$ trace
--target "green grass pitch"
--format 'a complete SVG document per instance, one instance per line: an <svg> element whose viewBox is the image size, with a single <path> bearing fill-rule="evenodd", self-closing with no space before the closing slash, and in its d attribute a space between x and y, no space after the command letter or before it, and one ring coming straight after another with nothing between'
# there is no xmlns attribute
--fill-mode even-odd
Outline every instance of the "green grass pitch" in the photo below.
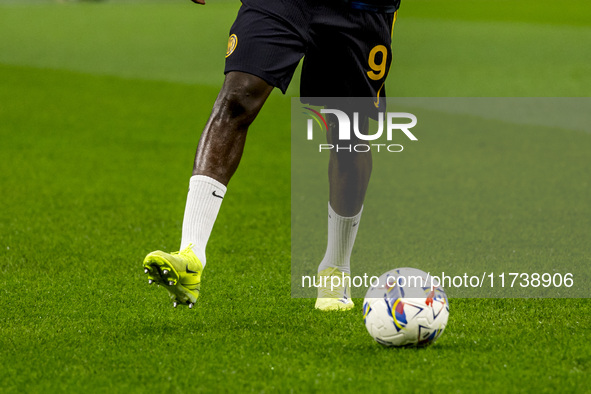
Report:
<svg viewBox="0 0 591 394"><path fill-rule="evenodd" d="M227 32L240 3L211 1L205 8L181 1L132 1L62 4L46 1L0 1L0 392L149 392L278 391L477 392L589 392L591 386L590 305L588 299L452 299L449 324L441 339L431 348L398 350L379 347L366 333L361 317L361 299L352 314L327 314L313 310L313 299L290 299L290 191L289 98L275 92L253 126L243 161L230 187L210 241L202 295L196 309L172 309L163 290L148 286L140 267L143 256L152 249L177 250L182 216L195 146L221 82ZM589 7L585 1L404 1L395 30L395 62L387 85L391 96L589 96L591 58L586 45L591 37ZM589 264L589 247L577 243L591 236L588 217L581 217L572 241ZM579 158L589 146L591 134L571 134L573 151ZM435 239L445 237L423 222L419 228ZM571 236L567 220L564 230L554 230L559 238ZM298 95L296 80L288 93ZM406 190L405 199L421 198ZM411 211L401 222L412 224Z"/></svg>

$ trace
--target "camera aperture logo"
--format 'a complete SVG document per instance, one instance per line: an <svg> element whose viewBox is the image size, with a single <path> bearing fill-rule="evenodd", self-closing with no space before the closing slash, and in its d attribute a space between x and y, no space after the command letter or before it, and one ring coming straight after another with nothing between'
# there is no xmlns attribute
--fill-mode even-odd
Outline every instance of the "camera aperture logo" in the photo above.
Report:
<svg viewBox="0 0 591 394"><path fill-rule="evenodd" d="M333 151L338 152L343 151L363 153L371 151L397 153L404 151L403 145L392 143L394 136L400 132L411 141L419 141L410 130L417 125L417 117L411 113L401 112L378 112L377 117L377 130L373 134L365 133L360 127L360 117L359 112L353 112L353 121L346 112L335 109L322 109L318 111L308 107L304 107L304 114L310 116L307 120L307 140L313 140L315 127L326 134L329 129L338 128L335 135L337 143L322 143L318 145L318 152L327 151ZM323 114L333 115L329 123ZM351 143L353 138L357 141L365 141L360 143ZM403 119L411 121L406 123L399 123ZM387 143L380 143L384 138L384 133Z"/></svg>

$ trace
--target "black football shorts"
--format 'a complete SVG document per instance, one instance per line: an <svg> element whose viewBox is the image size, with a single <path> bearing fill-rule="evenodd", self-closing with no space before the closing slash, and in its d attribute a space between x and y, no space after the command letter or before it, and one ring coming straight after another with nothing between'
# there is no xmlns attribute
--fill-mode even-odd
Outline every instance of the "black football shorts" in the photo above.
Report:
<svg viewBox="0 0 591 394"><path fill-rule="evenodd" d="M384 84L392 61L391 40L395 13L381 13L353 9L341 0L243 0L237 17L231 29L226 58L225 73L240 71L258 76L285 93L300 60L304 57L301 80L300 95L304 97L373 97L377 108L381 96L385 97Z"/></svg>

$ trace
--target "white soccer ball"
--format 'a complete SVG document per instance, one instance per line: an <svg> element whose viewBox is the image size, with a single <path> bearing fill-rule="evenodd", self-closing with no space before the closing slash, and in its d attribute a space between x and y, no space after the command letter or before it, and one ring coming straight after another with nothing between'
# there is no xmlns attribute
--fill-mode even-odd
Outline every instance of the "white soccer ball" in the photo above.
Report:
<svg viewBox="0 0 591 394"><path fill-rule="evenodd" d="M449 305L447 297L444 291L440 286L432 287L431 277L423 271L412 268L399 268L387 272L379 277L379 284L369 289L364 300L363 309L364 322L369 333L377 342L385 346L403 347L422 346L430 345L441 336L447 324L449 313Z"/></svg>

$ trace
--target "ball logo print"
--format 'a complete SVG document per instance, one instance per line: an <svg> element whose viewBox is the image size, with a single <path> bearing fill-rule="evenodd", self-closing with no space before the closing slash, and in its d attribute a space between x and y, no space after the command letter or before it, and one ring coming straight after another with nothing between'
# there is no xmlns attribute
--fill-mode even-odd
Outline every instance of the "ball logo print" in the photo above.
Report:
<svg viewBox="0 0 591 394"><path fill-rule="evenodd" d="M233 53L237 46L238 39L236 34L233 34L229 37L228 42L228 43L226 55L225 57L227 58L228 57Z"/></svg>

